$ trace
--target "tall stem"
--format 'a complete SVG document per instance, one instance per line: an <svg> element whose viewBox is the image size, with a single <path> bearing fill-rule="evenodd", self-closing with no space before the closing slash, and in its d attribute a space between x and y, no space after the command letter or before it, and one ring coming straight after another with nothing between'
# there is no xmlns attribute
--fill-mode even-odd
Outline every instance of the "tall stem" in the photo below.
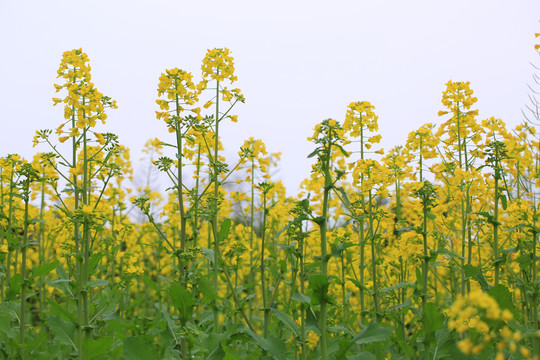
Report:
<svg viewBox="0 0 540 360"><path fill-rule="evenodd" d="M372 266L372 278L373 290L374 312L375 318L378 318L379 314L378 294L377 273L377 267L376 260L377 262L376 253L376 238L374 228L372 193L369 189L369 221L371 244Z"/></svg>
<svg viewBox="0 0 540 360"><path fill-rule="evenodd" d="M219 97L220 93L219 88L219 80L216 80L216 101L215 124L215 130L214 134L215 138L214 145L214 156L213 160L214 164L213 171L214 193L214 198L216 209L213 209L212 224L212 229L214 240L214 262L213 285L217 293L218 290L218 250L219 246L218 243L219 240L218 235L218 223L217 219L218 213L219 180L219 173L218 175L219 167L218 160L219 138ZM217 304L214 304L214 330L217 331L219 324Z"/></svg>
<svg viewBox="0 0 540 360"><path fill-rule="evenodd" d="M499 228L498 221L498 213L499 191L499 182L498 184L499 176L499 171L496 163L495 174L495 185L494 189L495 195L494 214L493 229L494 254L495 268L495 275L494 284L496 287L499 283L499 279L500 265L499 259L498 228Z"/></svg>
<svg viewBox="0 0 540 360"><path fill-rule="evenodd" d="M426 202L424 203L423 210L423 225L422 229L423 245L423 272L422 301L422 316L424 324L424 329L428 330L427 329L427 317L425 311L426 306L427 302L428 290L428 264L429 260L428 253L427 230L427 215L428 211ZM428 360L429 358L429 340L426 332L424 339L424 349L425 359Z"/></svg>
<svg viewBox="0 0 540 360"><path fill-rule="evenodd" d="M261 279L261 288L263 304L264 315L263 324L263 337L266 338L268 337L268 333L269 311L270 309L267 303L266 294L266 287L264 271L265 270L264 259L265 248L266 218L266 195L267 195L266 191L263 191L263 216L261 248L261 261L260 265Z"/></svg>
<svg viewBox="0 0 540 360"><path fill-rule="evenodd" d="M20 335L19 342L21 346L20 352L21 358L24 360L24 342L25 338L26 296L26 290L27 252L28 232L29 188L29 183L31 179L27 178L24 183L24 190L23 188L24 196L25 209L24 216L24 233L22 247L21 251L22 253L21 276L21 280L20 299L21 303L20 308L21 313L20 316Z"/></svg>
<svg viewBox="0 0 540 360"><path fill-rule="evenodd" d="M329 146L325 150L325 155L323 169L324 169L325 185L323 195L322 219L320 225L320 236L321 258L321 273L326 282L327 280L327 241L326 234L327 230L329 194L331 189L332 184L330 172L329 170L332 146L332 142L330 141L327 146ZM326 293L322 297L320 307L320 317L319 325L321 332L321 360L327 360L327 354L327 308Z"/></svg>

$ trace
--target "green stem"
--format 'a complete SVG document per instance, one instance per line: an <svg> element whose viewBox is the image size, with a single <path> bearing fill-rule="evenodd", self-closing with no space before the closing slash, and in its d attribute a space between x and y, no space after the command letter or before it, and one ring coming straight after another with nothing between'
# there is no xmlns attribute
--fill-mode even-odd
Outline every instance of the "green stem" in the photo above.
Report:
<svg viewBox="0 0 540 360"><path fill-rule="evenodd" d="M429 260L427 234L427 216L428 210L427 205L428 204L424 203L423 210L423 226L422 230L423 244L423 270L422 305L422 316L425 334L424 335L424 349L425 359L428 360L429 358L429 346L430 344L427 332L427 318L425 310L426 308L428 292L428 266Z"/></svg>
<svg viewBox="0 0 540 360"><path fill-rule="evenodd" d="M330 141L325 149L323 169L324 172L325 184L323 195L322 218L320 224L320 237L321 259L321 273L326 282L327 276L327 265L328 261L327 256L327 237L326 237L328 217L328 211L329 195L332 185L332 181L330 173L330 162L332 146L332 142ZM320 313L319 326L321 333L320 343L321 355L321 360L327 360L327 308L326 293L322 297L320 305Z"/></svg>
<svg viewBox="0 0 540 360"><path fill-rule="evenodd" d="M498 231L499 225L498 221L498 217L499 187L499 173L498 164L496 164L495 171L495 185L494 189L495 195L494 214L493 229L494 251L495 271L495 275L494 284L496 287L499 283L500 270L499 253L499 246Z"/></svg>
<svg viewBox="0 0 540 360"><path fill-rule="evenodd" d="M377 275L376 252L376 239L375 232L373 226L373 214L372 193L369 189L369 223L371 243L372 267L372 278L373 290L374 312L375 318L378 318L379 314L378 293Z"/></svg>
<svg viewBox="0 0 540 360"><path fill-rule="evenodd" d="M266 197L267 193L263 190L263 216L261 250L261 261L260 265L261 279L261 286L263 305L264 316L263 323L263 337L266 338L268 337L269 307L267 303L266 294L266 288L264 272L265 267L264 262L265 243L266 223Z"/></svg>
<svg viewBox="0 0 540 360"><path fill-rule="evenodd" d="M219 179L218 171L219 171L218 157L219 143L219 93L220 95L219 86L219 80L216 80L216 104L214 142L214 158L213 177L212 181L214 182L214 198L216 209L213 209L212 222L212 228L214 244L214 262L213 285L216 292L218 292L218 273L219 269L218 262L218 247L219 249L218 240L219 242L218 233L218 222L217 218L218 214ZM217 304L214 304L214 330L216 333L219 326L219 321L217 308Z"/></svg>
<svg viewBox="0 0 540 360"><path fill-rule="evenodd" d="M24 359L25 326L26 308L26 282L27 260L28 225L29 219L28 220L29 202L29 184L30 180L28 177L24 182L24 201L25 205L24 220L24 232L22 248L21 280L20 299L21 302L20 307L21 314L20 315L20 334L19 343L21 347L20 351L21 359L25 360Z"/></svg>

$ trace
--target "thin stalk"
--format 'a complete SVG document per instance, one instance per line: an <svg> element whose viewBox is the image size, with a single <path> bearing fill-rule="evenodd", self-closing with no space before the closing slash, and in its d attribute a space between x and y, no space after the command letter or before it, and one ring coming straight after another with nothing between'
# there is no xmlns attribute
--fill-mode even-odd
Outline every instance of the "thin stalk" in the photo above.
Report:
<svg viewBox="0 0 540 360"><path fill-rule="evenodd" d="M14 194L13 190L15 185L14 184L14 177L15 165L12 161L12 166L10 180L10 185L8 205L8 226L7 233L11 236L13 236L13 198ZM11 252L8 247L7 261L6 272L6 282L9 284L11 277Z"/></svg>
<svg viewBox="0 0 540 360"><path fill-rule="evenodd" d="M40 223L39 222L38 245L38 260L39 266L44 265L45 252L44 235L45 225L43 219L45 203L45 182L44 180L46 176L45 167L42 173L41 194L39 215ZM45 290L44 283L40 278L39 285L39 297L40 309L43 311L45 302Z"/></svg>
<svg viewBox="0 0 540 360"><path fill-rule="evenodd" d="M182 184L183 186L182 167L182 137L180 121L180 109L179 96L176 94L175 99L176 106L175 108L177 120L176 132L177 152L177 179L178 183L177 190L178 202L180 214L180 252L183 254L185 250L186 234L186 219L184 206L183 191ZM185 284L184 274L185 270L185 266L181 258L179 260L180 281L181 285ZM178 79L175 77L175 88L178 89ZM183 352L185 352L185 348L183 345Z"/></svg>
<svg viewBox="0 0 540 360"><path fill-rule="evenodd" d="M427 329L427 317L425 311L427 302L428 290L428 266L429 260L428 253L427 230L427 216L428 210L427 205L428 204L424 203L423 210L423 222L422 226L423 248L423 268L422 275L423 279L422 296L422 316L424 325L424 329ZM424 348L425 360L429 359L429 340L426 333L424 335Z"/></svg>
<svg viewBox="0 0 540 360"><path fill-rule="evenodd" d="M214 158L213 177L212 181L214 182L214 197L216 206L218 205L219 187L219 177L218 170L219 166L218 162L219 140L219 80L216 80L216 104L214 142ZM217 221L218 208L214 209L211 224L212 224L212 228L214 244L214 262L213 285L216 292L218 292L218 273L219 269L218 262L218 250L219 246L218 241L219 241L218 234L218 219ZM217 308L217 304L214 304L214 330L216 333L219 326L219 321Z"/></svg>
<svg viewBox="0 0 540 360"><path fill-rule="evenodd" d="M265 191L263 191L263 222L262 226L261 257L260 269L261 277L261 286L263 305L264 314L263 325L263 337L266 338L268 337L269 315L269 311L270 309L267 303L266 294L266 288L264 271L265 267L264 262L265 242L266 224L266 213L267 209L266 196L267 195Z"/></svg>
<svg viewBox="0 0 540 360"><path fill-rule="evenodd" d="M194 201L196 202L192 205L193 213L192 234L194 243L193 245L195 249L198 247L198 237L199 231L198 222L199 224L198 215L198 201ZM198 199L199 195L199 190L200 182L199 175L200 177L201 159L201 145L202 144L198 143L197 161L196 166L196 170L195 199Z"/></svg>
<svg viewBox="0 0 540 360"><path fill-rule="evenodd" d="M330 141L325 152L324 164L323 166L325 181L323 196L322 218L320 224L320 237L321 259L321 274L325 280L327 277L327 240L326 236L327 228L328 214L329 194L331 189L332 183L329 169L331 156L332 142ZM326 295L321 298L319 326L321 333L320 343L321 355L321 360L327 360L327 306Z"/></svg>
<svg viewBox="0 0 540 360"><path fill-rule="evenodd" d="M254 195L254 173L255 169L254 158L251 158L251 188L250 211L250 249L253 249L254 239L254 200L255 202ZM253 256L253 251L250 251L250 263L249 270L250 268L249 279L249 283L251 284L255 282L254 276L253 265L254 261ZM251 322L253 319L253 310L251 306L249 309L249 316Z"/></svg>
<svg viewBox="0 0 540 360"><path fill-rule="evenodd" d="M90 248L90 226L89 222L86 218L83 223L83 233L82 254L83 260L82 264L81 289L83 304L83 308L84 320L83 325L85 332L85 336L87 336L89 331L89 308L87 283L88 283L90 275L89 274ZM88 160L87 127L83 131L83 172L82 195L82 200L84 205L89 206L90 202L89 195L90 187L88 175ZM84 103L84 97L83 99L83 105Z"/></svg>
<svg viewBox="0 0 540 360"><path fill-rule="evenodd" d="M378 318L379 314L378 291L377 277L376 252L376 239L375 233L373 227L373 216L372 193L369 189L369 223L371 243L372 267L372 278L373 290L374 312L375 318Z"/></svg>
<svg viewBox="0 0 540 360"><path fill-rule="evenodd" d="M496 164L495 173L495 183L494 190L495 196L493 230L494 256L495 262L495 275L494 284L496 287L499 283L500 269L499 252L499 248L498 227L499 229L498 217L499 207L498 209L499 195L499 169L497 168L498 164Z"/></svg>
<svg viewBox="0 0 540 360"><path fill-rule="evenodd" d="M19 343L21 347L20 352L21 359L25 360L24 359L25 326L26 308L26 282L27 260L28 227L28 223L29 221L28 217L29 205L29 184L30 180L27 176L27 178L24 182L24 190L23 188L24 196L25 209L24 216L24 231L22 249L21 278L20 301L21 301L20 308L20 332Z"/></svg>
<svg viewBox="0 0 540 360"><path fill-rule="evenodd" d="M305 275L304 262L305 254L304 237L302 236L299 240L300 265L300 292L303 296L305 293ZM301 322L300 326L301 328L300 335L300 339L301 359L304 360L306 359L305 338L305 308L304 304L301 304L300 317Z"/></svg>

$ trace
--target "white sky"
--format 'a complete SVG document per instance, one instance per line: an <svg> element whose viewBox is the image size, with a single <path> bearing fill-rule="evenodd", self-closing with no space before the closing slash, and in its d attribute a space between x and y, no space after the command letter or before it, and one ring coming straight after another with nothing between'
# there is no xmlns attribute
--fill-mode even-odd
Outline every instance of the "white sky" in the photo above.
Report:
<svg viewBox="0 0 540 360"><path fill-rule="evenodd" d="M118 133L120 142L130 147L136 170L140 150L148 138L158 137L165 140L170 136L163 123L155 118L158 76L167 68L179 67L199 77L201 61L209 47L229 47L235 59L238 81L247 101L237 106L238 124L227 122L220 130L227 154L236 154L243 141L252 136L263 140L271 152L282 151L281 171L277 174L293 195L300 181L309 175L310 162L305 158L315 147L306 140L316 123L331 117L342 122L348 103L365 99L375 105L384 149L404 143L408 133L427 122L441 123L436 113L442 109L441 94L448 80L469 81L478 98L479 120L495 115L515 127L522 119L521 110L527 101L527 83L532 83L530 62L540 65L537 53L533 50L535 32L540 32L540 0L366 1L167 1L163 0L133 1L53 1L0 0L0 114L2 125L0 132L0 157L15 152L29 158L37 151L50 151L44 146L32 149L32 138L36 129L55 128L63 118L61 106L52 107L56 73L63 51L81 47L89 55L93 80L98 90L118 101L119 109L108 111L109 118L103 131Z"/></svg>

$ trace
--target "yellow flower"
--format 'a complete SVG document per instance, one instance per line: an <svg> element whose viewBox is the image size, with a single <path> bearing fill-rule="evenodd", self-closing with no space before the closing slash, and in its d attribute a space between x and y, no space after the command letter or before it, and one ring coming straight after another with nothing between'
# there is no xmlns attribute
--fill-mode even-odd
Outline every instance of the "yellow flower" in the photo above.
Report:
<svg viewBox="0 0 540 360"><path fill-rule="evenodd" d="M143 272L143 268L140 266L136 266L132 264L131 265L130 264L126 270L127 273L130 274L141 275Z"/></svg>
<svg viewBox="0 0 540 360"><path fill-rule="evenodd" d="M8 251L8 245L6 244L2 244L0 247L0 252L3 253L7 253Z"/></svg>
<svg viewBox="0 0 540 360"><path fill-rule="evenodd" d="M315 332L311 331L308 333L308 337L306 340L307 345L311 350L315 349L317 345L320 338Z"/></svg>
<svg viewBox="0 0 540 360"><path fill-rule="evenodd" d="M520 352L523 358L528 359L530 355L530 350L527 348L523 346L520 347Z"/></svg>
<svg viewBox="0 0 540 360"><path fill-rule="evenodd" d="M458 342L458 347L462 353L467 354L471 353L472 349L473 349L473 345L469 338L466 338Z"/></svg>
<svg viewBox="0 0 540 360"><path fill-rule="evenodd" d="M93 207L89 205L82 205L80 208L83 214L87 215L91 215L93 212Z"/></svg>

